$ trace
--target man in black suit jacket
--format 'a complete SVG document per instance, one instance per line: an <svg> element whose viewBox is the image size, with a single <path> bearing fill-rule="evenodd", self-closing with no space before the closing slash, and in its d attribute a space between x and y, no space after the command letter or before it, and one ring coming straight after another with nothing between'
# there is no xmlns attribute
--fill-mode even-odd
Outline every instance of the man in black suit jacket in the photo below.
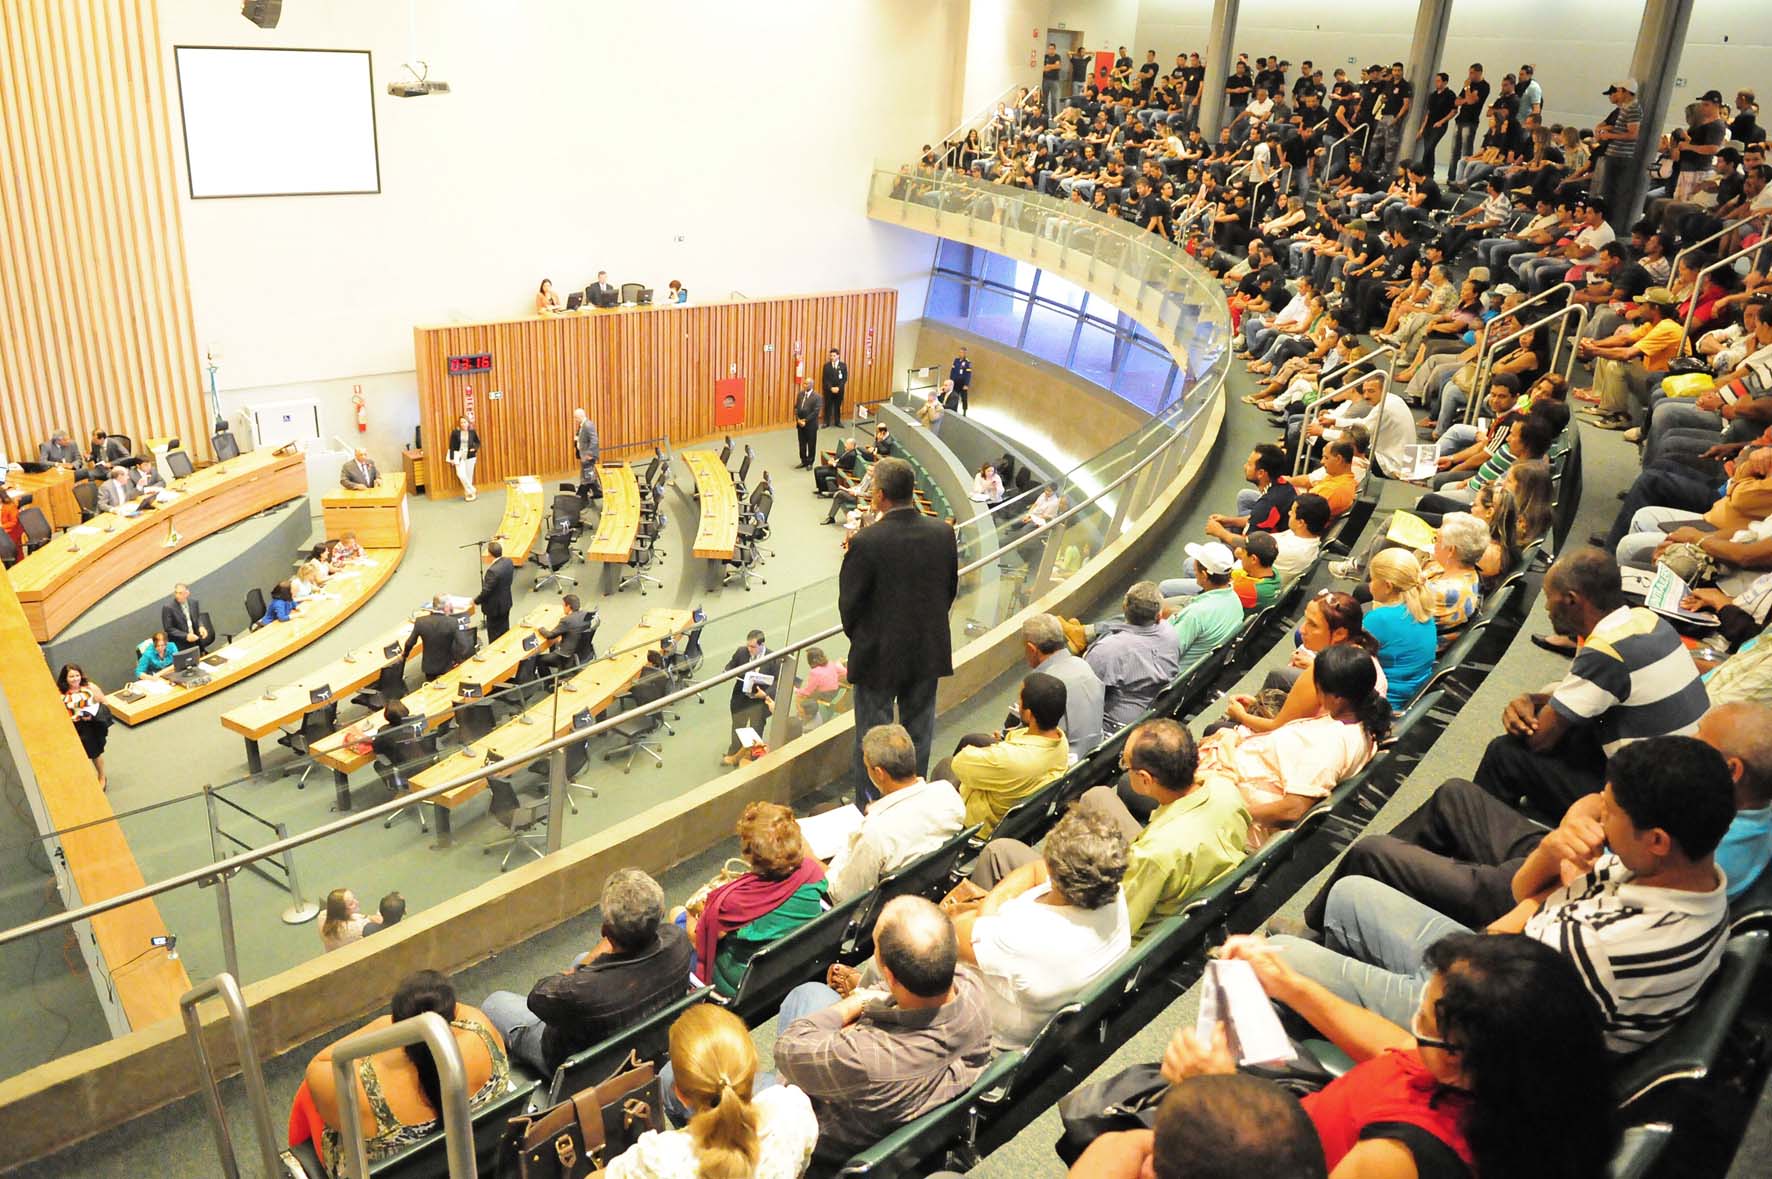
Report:
<svg viewBox="0 0 1772 1179"><path fill-rule="evenodd" d="M824 400L824 425L842 427L842 406L849 377L848 369L838 349L832 347L829 351L827 363L823 366L821 378L821 390Z"/></svg>
<svg viewBox="0 0 1772 1179"><path fill-rule="evenodd" d="M544 663L552 670L580 664L594 657L593 637L600 618L595 610L581 610L578 595L568 594L561 599L566 612L555 627L542 630L540 635L547 640L560 640L559 646L544 658ZM568 646L576 649L564 654L559 653Z"/></svg>
<svg viewBox="0 0 1772 1179"><path fill-rule="evenodd" d="M203 651L214 641L214 637L202 623L202 612L199 602L192 597L186 584L178 583L175 587L172 601L162 606L161 628L181 649L194 646Z"/></svg>
<svg viewBox="0 0 1772 1179"><path fill-rule="evenodd" d="M972 364L968 357L966 348L961 347L950 366L949 379L953 384L953 396L957 399L959 411L965 416L969 408L969 394L972 375Z"/></svg>
<svg viewBox="0 0 1772 1179"><path fill-rule="evenodd" d="M495 539L488 545L488 553L492 560L484 572L482 588L474 600L485 616L488 642L495 641L509 629L509 617L512 607L512 585L514 578L514 563L504 556L502 544Z"/></svg>
<svg viewBox="0 0 1772 1179"><path fill-rule="evenodd" d="M422 645L422 676L429 681L451 670L458 663L457 646L460 630L457 620L447 612L447 606L444 596L439 594L433 597L430 610L415 621L412 631L405 643L403 654L409 657L414 645Z"/></svg>
<svg viewBox="0 0 1772 1179"><path fill-rule="evenodd" d="M933 737L936 691L939 678L953 673L948 614L958 588L958 552L954 530L946 523L922 515L914 505L915 476L907 462L885 457L872 468L875 505L882 517L854 534L840 569L838 612L851 643L847 675L854 688L855 736L852 770L858 808L875 796L862 763L861 742L869 728L892 722L895 704L898 722L908 730L915 746L919 773L927 775Z"/></svg>
<svg viewBox="0 0 1772 1179"><path fill-rule="evenodd" d="M733 680L729 703L732 733L728 751L721 761L731 766L741 761L743 746L736 731L741 727L750 727L762 735L770 715L768 700L773 687L754 682L750 692L745 691L745 676ZM731 670L768 655L764 631L754 629L747 633L746 643L735 651L723 670ZM772 678L780 663L768 663L758 670Z"/></svg>
<svg viewBox="0 0 1772 1179"><path fill-rule="evenodd" d="M798 469L811 469L817 458L817 437L822 411L822 397L807 380L796 397L794 411L799 457Z"/></svg>

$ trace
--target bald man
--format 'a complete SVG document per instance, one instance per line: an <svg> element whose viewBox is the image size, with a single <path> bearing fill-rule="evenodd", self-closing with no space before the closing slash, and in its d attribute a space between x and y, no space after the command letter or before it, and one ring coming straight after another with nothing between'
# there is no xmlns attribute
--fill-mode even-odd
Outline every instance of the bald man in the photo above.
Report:
<svg viewBox="0 0 1772 1179"><path fill-rule="evenodd" d="M1427 803L1387 834L1363 837L1353 845L1305 913L1305 925L1321 930L1330 889L1344 876L1365 876L1381 881L1465 925L1479 929L1512 910L1517 903L1512 890L1513 874L1549 832L1465 779L1450 779L1441 785ZM1743 701L1716 706L1701 717L1695 737L1723 753L1734 779L1736 816L1714 854L1728 881L1728 895L1734 899L1753 885L1772 858L1772 705ZM1565 838L1596 847L1602 839L1599 816L1602 795L1586 795L1570 806L1558 828Z"/></svg>
<svg viewBox="0 0 1772 1179"><path fill-rule="evenodd" d="M355 448L352 460L341 467L340 482L343 489L354 490L368 489L380 485L381 477L375 463L364 448Z"/></svg>
<svg viewBox="0 0 1772 1179"><path fill-rule="evenodd" d="M172 600L162 607L161 628L182 648L195 646L200 650L205 649L214 641L214 637L203 623L202 608L185 583L177 583L174 589Z"/></svg>

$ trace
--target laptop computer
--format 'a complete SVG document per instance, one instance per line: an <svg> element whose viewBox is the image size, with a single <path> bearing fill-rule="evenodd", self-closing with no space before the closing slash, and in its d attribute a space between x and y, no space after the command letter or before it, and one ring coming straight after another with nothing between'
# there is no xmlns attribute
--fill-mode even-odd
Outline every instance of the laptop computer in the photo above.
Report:
<svg viewBox="0 0 1772 1179"><path fill-rule="evenodd" d="M566 306L566 310L571 311L579 310L584 304L584 293L576 291L569 293Z"/></svg>

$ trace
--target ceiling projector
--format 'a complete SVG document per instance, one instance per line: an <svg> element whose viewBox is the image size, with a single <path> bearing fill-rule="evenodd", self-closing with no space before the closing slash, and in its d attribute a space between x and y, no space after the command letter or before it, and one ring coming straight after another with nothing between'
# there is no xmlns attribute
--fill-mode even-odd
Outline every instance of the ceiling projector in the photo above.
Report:
<svg viewBox="0 0 1772 1179"><path fill-rule="evenodd" d="M450 92L450 85L446 82L428 80L428 64L422 61L418 63L422 70L414 70L409 63L403 67L414 76L412 80L389 82L387 89L391 96L406 98L419 97L431 94L445 94Z"/></svg>

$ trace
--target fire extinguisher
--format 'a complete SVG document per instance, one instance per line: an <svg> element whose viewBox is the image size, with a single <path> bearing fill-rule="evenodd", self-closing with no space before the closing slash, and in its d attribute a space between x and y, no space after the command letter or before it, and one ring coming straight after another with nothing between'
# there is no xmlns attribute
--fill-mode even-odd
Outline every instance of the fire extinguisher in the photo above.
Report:
<svg viewBox="0 0 1772 1179"><path fill-rule="evenodd" d="M361 385L354 385L351 401L355 411L356 426L359 433L367 433L367 417L365 400L361 393Z"/></svg>

